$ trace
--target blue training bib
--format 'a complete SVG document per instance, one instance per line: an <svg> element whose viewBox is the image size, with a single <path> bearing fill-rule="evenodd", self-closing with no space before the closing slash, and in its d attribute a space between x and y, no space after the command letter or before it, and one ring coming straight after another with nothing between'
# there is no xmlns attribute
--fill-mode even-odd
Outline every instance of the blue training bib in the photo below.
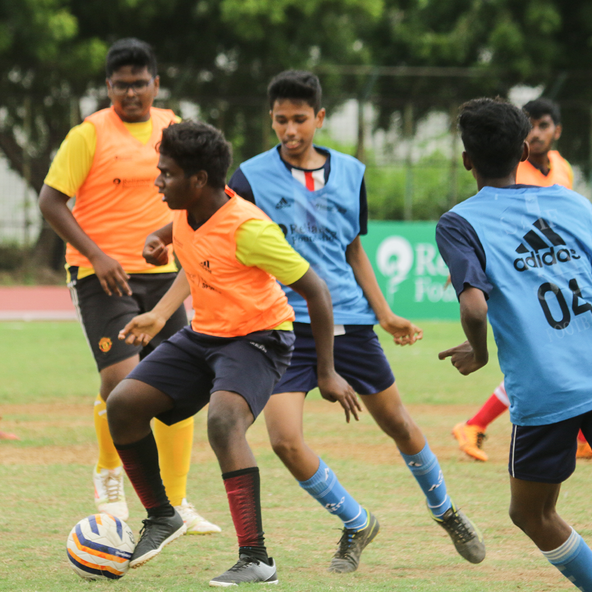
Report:
<svg viewBox="0 0 592 592"><path fill-rule="evenodd" d="M252 189L256 204L281 227L289 243L310 263L312 268L328 285L332 299L335 324L352 324L367 325L376 324L377 320L353 274L353 270L346 260L346 248L359 235L360 192L365 166L353 157L325 148L331 159L331 170L327 184L318 191L310 191L294 178L281 159L276 147L247 161L240 166ZM289 288L283 287L289 302L294 308L297 322L310 323L306 301L299 295Z"/></svg>
<svg viewBox="0 0 592 592"><path fill-rule="evenodd" d="M490 294L488 316L493 329L506 388L511 403L510 410L512 423L519 425L544 425L568 419L592 410L592 206L585 198L558 185L548 187L484 188L475 196L456 206L451 210L471 223L479 238L486 255L486 275L494 287Z"/></svg>

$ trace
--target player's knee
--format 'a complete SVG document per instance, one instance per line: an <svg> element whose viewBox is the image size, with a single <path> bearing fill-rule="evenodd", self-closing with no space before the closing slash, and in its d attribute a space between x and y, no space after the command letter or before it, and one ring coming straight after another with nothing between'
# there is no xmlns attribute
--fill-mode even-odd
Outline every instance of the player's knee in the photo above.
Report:
<svg viewBox="0 0 592 592"><path fill-rule="evenodd" d="M540 522L537 516L532 511L528 511L523 507L511 504L509 510L509 515L514 525L530 536Z"/></svg>
<svg viewBox="0 0 592 592"><path fill-rule="evenodd" d="M297 438L292 438L279 434L270 435L270 442L273 450L282 461L289 464L296 461L302 455L302 442Z"/></svg>
<svg viewBox="0 0 592 592"><path fill-rule="evenodd" d="M134 410L128 397L126 396L125 389L120 386L113 390L106 403L107 415L110 430L113 437L116 442L119 434L124 431L130 417L134 417Z"/></svg>
<svg viewBox="0 0 592 592"><path fill-rule="evenodd" d="M386 419L382 427L384 431L398 443L402 443L410 441L412 437L412 423L405 415L395 415Z"/></svg>
<svg viewBox="0 0 592 592"><path fill-rule="evenodd" d="M214 412L210 411L208 418L208 435L209 441L214 451L224 450L230 447L233 441L237 436L243 438L246 430L241 419L234 414L230 413L227 414L219 412Z"/></svg>

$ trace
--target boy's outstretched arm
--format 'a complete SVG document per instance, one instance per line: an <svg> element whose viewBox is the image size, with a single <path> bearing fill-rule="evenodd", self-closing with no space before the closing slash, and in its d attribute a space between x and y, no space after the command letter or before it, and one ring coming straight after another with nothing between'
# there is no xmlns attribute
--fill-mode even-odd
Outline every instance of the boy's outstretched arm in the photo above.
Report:
<svg viewBox="0 0 592 592"><path fill-rule="evenodd" d="M455 347L439 353L440 361L450 356L452 365L463 375L467 375L486 365L488 361L487 336L487 314L488 306L483 292L479 288L468 287L461 293L459 298L460 302L461 322L467 341Z"/></svg>
<svg viewBox="0 0 592 592"><path fill-rule="evenodd" d="M175 280L169 289L155 306L152 311L134 317L120 332L118 338L132 345L147 345L154 336L158 334L170 317L179 307L190 294L190 287L183 269L178 274Z"/></svg>
<svg viewBox="0 0 592 592"><path fill-rule="evenodd" d="M392 335L396 344L403 345L412 344L423 337L423 331L408 320L393 313L385 299L379 286L371 264L358 236L346 249L346 260L352 268L356 280L362 289L372 309L376 315L382 328Z"/></svg>
<svg viewBox="0 0 592 592"><path fill-rule="evenodd" d="M333 338L334 325L330 292L325 283L310 267L301 278L289 286L291 288L306 299L317 353L317 369L319 390L324 398L332 402L339 402L345 411L346 420L349 424L351 414L358 420L358 411L362 410L356 394L351 386L335 371L333 354L334 336Z"/></svg>
<svg viewBox="0 0 592 592"><path fill-rule="evenodd" d="M142 254L147 263L158 266L166 265L169 260L169 255L167 246L172 243L172 229L173 225L172 222L150 234L146 239Z"/></svg>

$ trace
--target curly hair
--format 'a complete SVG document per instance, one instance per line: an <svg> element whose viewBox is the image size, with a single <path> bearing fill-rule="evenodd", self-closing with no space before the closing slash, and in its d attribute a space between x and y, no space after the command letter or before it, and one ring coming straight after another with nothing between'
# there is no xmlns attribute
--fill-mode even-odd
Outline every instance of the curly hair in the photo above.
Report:
<svg viewBox="0 0 592 592"><path fill-rule="evenodd" d="M163 129L162 138L158 146L158 150L161 154L172 158L183 170L188 177L202 170L206 172L208 176L207 185L216 188L224 188L227 173L232 161L232 154L231 147L219 130L208 124L188 120L180 123L174 123Z"/></svg>
<svg viewBox="0 0 592 592"><path fill-rule="evenodd" d="M519 108L499 98L478 98L465 103L459 108L458 125L464 146L467 153L479 174L488 179L501 178L510 174L520 161L525 140L531 128L528 116Z"/></svg>

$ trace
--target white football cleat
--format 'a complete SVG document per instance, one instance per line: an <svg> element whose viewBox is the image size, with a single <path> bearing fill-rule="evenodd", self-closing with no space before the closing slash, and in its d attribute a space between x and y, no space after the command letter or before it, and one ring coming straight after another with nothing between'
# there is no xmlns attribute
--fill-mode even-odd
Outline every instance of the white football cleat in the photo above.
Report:
<svg viewBox="0 0 592 592"><path fill-rule="evenodd" d="M118 467L114 469L101 469L98 473L95 465L93 472L93 479L95 491L95 502L99 512L103 512L109 514L126 522L129 516L129 512L125 497L123 480L124 472L122 467Z"/></svg>
<svg viewBox="0 0 592 592"><path fill-rule="evenodd" d="M196 510L194 506L185 499L183 499L181 505L175 506L175 510L181 515L187 528L186 534L197 534L201 535L217 533L221 532L221 528L202 517Z"/></svg>

